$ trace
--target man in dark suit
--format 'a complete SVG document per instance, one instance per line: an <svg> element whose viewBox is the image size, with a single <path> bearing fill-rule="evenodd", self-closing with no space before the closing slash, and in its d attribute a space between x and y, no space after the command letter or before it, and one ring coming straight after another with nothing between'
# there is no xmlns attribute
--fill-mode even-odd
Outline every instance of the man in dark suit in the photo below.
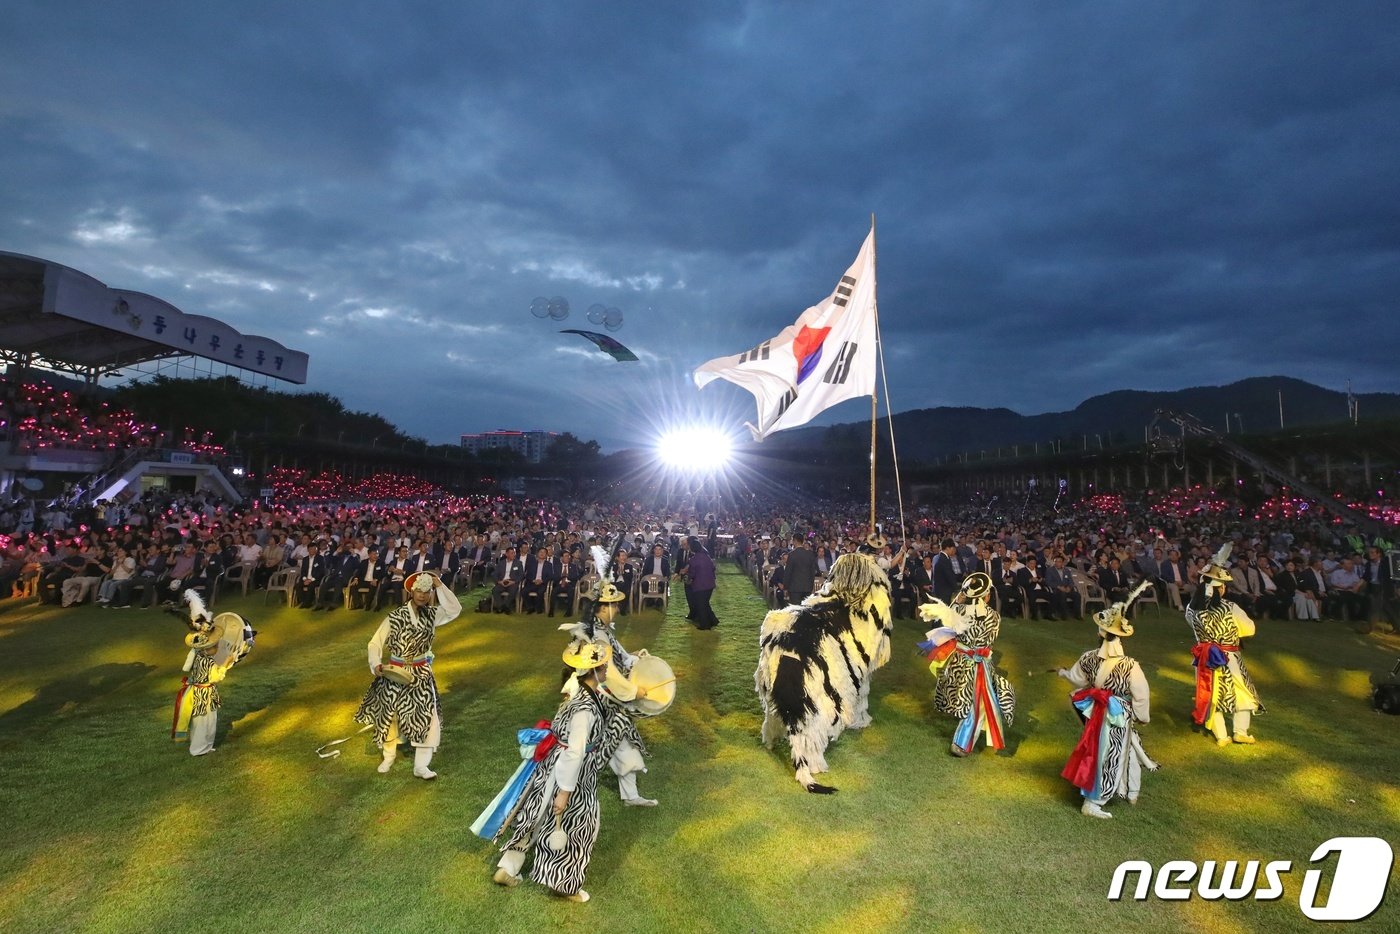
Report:
<svg viewBox="0 0 1400 934"><path fill-rule="evenodd" d="M1290 610L1294 609L1296 588L1297 584L1296 567L1289 560L1284 566L1271 576L1275 589L1271 617L1278 620L1286 620ZM1260 562L1267 562L1267 558L1260 556Z"/></svg>
<svg viewBox="0 0 1400 934"><path fill-rule="evenodd" d="M941 544L941 551L933 560L933 595L941 601L950 603L961 585L963 574L956 552L956 542L951 538L945 538Z"/></svg>
<svg viewBox="0 0 1400 934"><path fill-rule="evenodd" d="M932 596L932 580L934 555L925 555L920 558L911 559L910 567L906 574L905 583L911 594L913 603L915 608Z"/></svg>
<svg viewBox="0 0 1400 934"><path fill-rule="evenodd" d="M1107 567L1100 569L1098 576L1098 583L1109 603L1126 601L1130 589L1127 576L1122 570L1120 561L1116 556L1109 559ZM1131 618L1131 605L1125 614Z"/></svg>
<svg viewBox="0 0 1400 934"><path fill-rule="evenodd" d="M785 569L786 555L780 557L777 564L772 569L769 574L767 585L773 592L773 605L779 609L788 605L787 590L785 582Z"/></svg>
<svg viewBox="0 0 1400 934"><path fill-rule="evenodd" d="M546 611L545 600L547 591L554 575L554 568L549 556L547 548L542 545L525 561L524 580L522 587L524 613L529 614Z"/></svg>
<svg viewBox="0 0 1400 934"><path fill-rule="evenodd" d="M434 570L439 566L425 541L420 540L415 543L415 551L408 559L406 567L407 574L411 574Z"/></svg>
<svg viewBox="0 0 1400 934"><path fill-rule="evenodd" d="M326 573L325 558L320 554L318 542L312 541L307 545L307 555L299 561L296 593L298 607L314 609L319 589Z"/></svg>
<svg viewBox="0 0 1400 934"><path fill-rule="evenodd" d="M658 543L652 546L650 555L644 559L640 572L642 576L658 575L669 579L671 572L670 559L665 555L663 545Z"/></svg>
<svg viewBox="0 0 1400 934"><path fill-rule="evenodd" d="M1078 603L1078 593L1069 570L1067 570L1064 555L1055 555L1052 566L1045 571L1045 584L1051 607L1051 618L1067 618L1073 613L1077 618L1082 615Z"/></svg>
<svg viewBox="0 0 1400 934"><path fill-rule="evenodd" d="M799 604L814 591L816 570L816 555L806 547L801 537L793 536L791 542L792 548L787 554L783 574L783 579L788 603Z"/></svg>
<svg viewBox="0 0 1400 934"><path fill-rule="evenodd" d="M475 563L484 565L491 563L492 557L491 548L484 535L477 535L473 544L469 547L467 557Z"/></svg>
<svg viewBox="0 0 1400 934"><path fill-rule="evenodd" d="M211 540L207 542L195 565L195 570L185 582L185 589L195 589L206 599L212 599L211 591L220 574L222 574L227 566L220 548L216 542Z"/></svg>
<svg viewBox="0 0 1400 934"><path fill-rule="evenodd" d="M911 617L919 601L919 596L912 581L914 570L921 567L921 562L913 543L906 543L892 559L887 573L891 587L892 615L897 620Z"/></svg>
<svg viewBox="0 0 1400 934"><path fill-rule="evenodd" d="M351 551L350 544L347 540L341 542L335 554L328 558L326 564L326 573L318 594L316 608L332 611L340 605L344 591L357 571L360 563L357 556Z"/></svg>
<svg viewBox="0 0 1400 934"><path fill-rule="evenodd" d="M1027 555L1024 565L1016 572L1016 585L1025 595L1026 605L1032 620L1039 619L1040 608L1038 601L1051 602L1045 576L1039 567L1037 557L1033 553ZM1058 618L1051 604L1046 611L1048 619Z"/></svg>
<svg viewBox="0 0 1400 934"><path fill-rule="evenodd" d="M450 588L455 587L455 580L460 568L460 553L466 549L460 542L454 543L441 543L434 553L434 563L432 570L437 573L441 581Z"/></svg>
<svg viewBox="0 0 1400 934"><path fill-rule="evenodd" d="M403 596L402 591L404 582L408 574L407 567L409 558L406 546L399 546L394 555L385 559L385 580L379 592L376 609L381 609L385 604L399 601Z"/></svg>
<svg viewBox="0 0 1400 934"><path fill-rule="evenodd" d="M1162 586L1162 591L1159 598L1168 598L1174 607L1181 608L1181 593L1189 590L1185 565L1182 561L1180 553L1177 549L1169 549L1167 559L1159 563L1158 570L1158 580ZM1177 595L1174 601L1170 599L1173 592Z"/></svg>
<svg viewBox="0 0 1400 934"><path fill-rule="evenodd" d="M1395 593L1390 560L1380 547L1372 546L1368 550L1360 575L1365 585L1364 591L1368 601L1367 621L1370 627L1395 631Z"/></svg>
<svg viewBox="0 0 1400 934"><path fill-rule="evenodd" d="M631 608L632 594L632 587L637 573L631 561L631 556L625 548L620 548L614 555L608 569L608 575L618 590L624 595L624 599L620 604L620 614L626 616Z"/></svg>
<svg viewBox="0 0 1400 934"><path fill-rule="evenodd" d="M1327 590L1321 557L1313 557L1310 566L1301 567L1298 572L1297 592L1303 593L1309 604L1308 609L1317 612L1313 619L1322 619L1328 615Z"/></svg>
<svg viewBox="0 0 1400 934"><path fill-rule="evenodd" d="M463 562L470 562L472 576L477 577L484 581L487 575L494 566L493 555L491 548L484 535L477 535L473 543L467 548Z"/></svg>
<svg viewBox="0 0 1400 934"><path fill-rule="evenodd" d="M547 615L552 617L557 606L562 603L566 612L572 607L577 584L581 574L581 567L574 562L572 553L566 549L552 564L554 579L554 586Z"/></svg>
<svg viewBox="0 0 1400 934"><path fill-rule="evenodd" d="M493 613L508 613L513 611L516 595L525 575L524 564L517 558L515 546L508 546L501 560L495 564L494 583L491 596Z"/></svg>
<svg viewBox="0 0 1400 934"><path fill-rule="evenodd" d="M379 604L381 592L388 577L387 569L382 556L372 542L367 550L367 557L359 562L354 578L354 590L361 600L362 607L367 610L376 608Z"/></svg>
<svg viewBox="0 0 1400 934"><path fill-rule="evenodd" d="M1160 575L1160 563L1164 559L1160 549L1147 550L1140 539L1133 543L1132 554L1128 570L1131 575L1139 579L1157 580Z"/></svg>
<svg viewBox="0 0 1400 934"><path fill-rule="evenodd" d="M971 571L978 571L988 574L994 581L1000 579L1003 559L999 557L993 557L989 546L985 543L979 544L970 567Z"/></svg>

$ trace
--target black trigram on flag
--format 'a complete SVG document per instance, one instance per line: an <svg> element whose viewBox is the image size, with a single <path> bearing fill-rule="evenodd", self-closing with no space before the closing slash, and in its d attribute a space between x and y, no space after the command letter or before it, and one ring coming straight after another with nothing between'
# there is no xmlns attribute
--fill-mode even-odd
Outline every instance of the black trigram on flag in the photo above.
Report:
<svg viewBox="0 0 1400 934"><path fill-rule="evenodd" d="M853 277L848 275L843 275L838 285L833 302L836 306L841 307L846 306L857 280Z"/></svg>
<svg viewBox="0 0 1400 934"><path fill-rule="evenodd" d="M783 415L797 398L797 390L794 388L788 390L780 400L777 409L775 420Z"/></svg>
<svg viewBox="0 0 1400 934"><path fill-rule="evenodd" d="M834 359L823 376L822 382L830 384L844 384L848 378L858 346L857 342L845 341Z"/></svg>
<svg viewBox="0 0 1400 934"><path fill-rule="evenodd" d="M770 356L770 351L771 339L741 354L738 361L739 364L761 360L768 360Z"/></svg>

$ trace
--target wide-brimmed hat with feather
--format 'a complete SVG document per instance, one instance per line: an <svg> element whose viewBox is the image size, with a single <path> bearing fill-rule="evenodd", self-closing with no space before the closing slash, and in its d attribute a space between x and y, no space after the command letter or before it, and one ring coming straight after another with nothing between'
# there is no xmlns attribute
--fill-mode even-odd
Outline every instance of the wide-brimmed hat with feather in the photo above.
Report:
<svg viewBox="0 0 1400 934"><path fill-rule="evenodd" d="M1202 572L1202 577L1222 583L1227 583L1234 580L1228 569L1229 556L1232 550L1232 542L1226 542L1221 547Z"/></svg>

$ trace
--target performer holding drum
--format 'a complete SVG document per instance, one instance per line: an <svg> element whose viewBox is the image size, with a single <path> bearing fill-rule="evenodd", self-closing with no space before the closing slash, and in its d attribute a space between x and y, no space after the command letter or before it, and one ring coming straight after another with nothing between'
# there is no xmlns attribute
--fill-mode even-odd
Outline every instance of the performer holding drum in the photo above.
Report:
<svg viewBox="0 0 1400 934"><path fill-rule="evenodd" d="M247 620L235 613L222 613L212 617L195 590L186 590L184 596L189 612L188 624L192 631L184 640L190 649L182 669L186 673L176 698L171 737L178 742L188 741L191 756L201 756L214 751L214 742L221 699L217 685L222 682L229 670L250 652L256 634Z"/></svg>
<svg viewBox="0 0 1400 934"><path fill-rule="evenodd" d="M353 719L374 729L375 743L384 751L378 770L381 774L389 772L397 756L397 745L401 737L415 747L413 775L429 781L437 775L428 767L441 737L440 707L432 669L434 630L459 616L462 607L454 593L429 571L408 575L403 584L411 599L389 613L368 644L368 662L374 677Z"/></svg>
<svg viewBox="0 0 1400 934"><path fill-rule="evenodd" d="M614 628L619 609L625 597L611 582L603 581L593 599L593 615L591 621L559 627L578 637L610 646L610 658L600 694L625 722L619 725L623 737L608 765L617 776L621 800L628 806L655 807L659 801L641 796L637 787L637 773L646 771L646 747L635 725L634 717L660 714L669 706L674 697L674 677L669 666L643 649L633 656L619 642ZM565 692L573 695L575 679L565 686Z"/></svg>
<svg viewBox="0 0 1400 934"><path fill-rule="evenodd" d="M503 821L493 821L497 834L509 832L493 877L494 883L511 888L520 882L526 862L533 857L531 878L569 901L586 902L591 896L581 887L601 825L596 780L603 760L610 756L618 738L619 710L601 699L601 683L609 664L611 651L606 643L576 638L563 653L563 660L572 672L573 695L565 699L532 751L535 763L521 789L512 789L511 800L492 802L507 812Z"/></svg>
<svg viewBox="0 0 1400 934"><path fill-rule="evenodd" d="M597 775L604 761L616 772L624 805L655 806L657 801L639 796L635 773L645 771L644 746L633 718L664 713L674 698L675 679L667 663L642 651L633 656L620 645L611 627L623 598L611 582L603 581L594 593L591 610L582 622L563 626L574 638L563 654L567 675L561 693L566 696L552 722L544 721L517 733L524 762L472 825L473 832L488 840L508 834L493 881L509 887L519 883L526 860L533 854L532 878L572 901L587 901L590 897L581 887L598 829Z"/></svg>

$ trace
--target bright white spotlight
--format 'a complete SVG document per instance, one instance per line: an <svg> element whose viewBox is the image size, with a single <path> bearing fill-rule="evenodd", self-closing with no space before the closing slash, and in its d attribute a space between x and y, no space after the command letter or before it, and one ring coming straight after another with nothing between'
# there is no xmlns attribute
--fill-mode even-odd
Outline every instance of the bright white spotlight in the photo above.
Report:
<svg viewBox="0 0 1400 934"><path fill-rule="evenodd" d="M731 440L724 432L710 428L690 428L670 431L660 438L658 444L658 454L664 462L674 467L691 471L712 471L723 467L727 462L731 453Z"/></svg>

